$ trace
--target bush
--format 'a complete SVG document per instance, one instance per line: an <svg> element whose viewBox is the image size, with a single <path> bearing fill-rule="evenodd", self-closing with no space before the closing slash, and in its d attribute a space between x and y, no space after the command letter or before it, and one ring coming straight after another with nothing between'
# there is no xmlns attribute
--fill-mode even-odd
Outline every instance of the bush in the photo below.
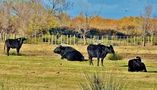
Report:
<svg viewBox="0 0 157 90"><path fill-rule="evenodd" d="M110 60L122 60L124 58L117 53L113 54L111 54L107 56L107 59Z"/></svg>
<svg viewBox="0 0 157 90"><path fill-rule="evenodd" d="M126 84L127 84L125 80L124 80L125 78L124 77L120 78L118 78L111 73L109 73L105 75L101 76L97 74L94 73L92 76L86 75L85 74L86 81L87 79L87 83L83 84L85 83L81 83L81 87L82 89L80 90L126 90L123 88L126 88Z"/></svg>

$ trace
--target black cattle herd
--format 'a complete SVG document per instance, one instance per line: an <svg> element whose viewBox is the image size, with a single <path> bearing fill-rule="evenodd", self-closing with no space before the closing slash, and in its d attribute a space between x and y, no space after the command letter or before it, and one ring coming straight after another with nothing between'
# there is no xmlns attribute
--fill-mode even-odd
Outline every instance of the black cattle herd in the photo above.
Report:
<svg viewBox="0 0 157 90"><path fill-rule="evenodd" d="M96 44L91 44L87 46L87 50L88 54L89 62L90 65L93 65L93 60L91 59L96 58L97 58L97 66L99 66L99 62L101 59L101 66L103 66L103 61L107 54L110 53L115 54L115 53L114 49L112 45L108 46L100 44L94 45ZM56 47L53 52L57 54L60 54L61 55L61 59L65 59L64 58L70 61L85 61L85 59L83 55L77 50L72 47L68 46L64 46L60 45L61 46ZM5 42L4 47L4 51L5 53L5 48L7 48L7 54L9 57L9 52L10 48L18 50L17 51L17 55L19 55L20 48L21 48L24 41L27 40L26 38L22 37L23 38L11 39L7 39ZM140 57L138 55L137 57L128 61L128 71L131 72L138 72L140 71L147 72L145 64L142 62Z"/></svg>

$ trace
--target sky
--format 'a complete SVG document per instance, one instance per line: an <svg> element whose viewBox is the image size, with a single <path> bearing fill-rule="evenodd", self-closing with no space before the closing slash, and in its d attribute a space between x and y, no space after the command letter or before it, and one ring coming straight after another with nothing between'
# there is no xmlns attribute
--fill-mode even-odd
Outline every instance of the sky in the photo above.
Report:
<svg viewBox="0 0 157 90"><path fill-rule="evenodd" d="M128 16L139 16L143 15L145 7L148 5L151 5L153 7L152 16L157 18L157 0L70 0L73 2L73 6L69 9L67 10L68 14L72 17L74 17L80 14L81 13L85 13L85 12L90 16L96 15L101 16L105 18L117 19L122 18Z"/></svg>

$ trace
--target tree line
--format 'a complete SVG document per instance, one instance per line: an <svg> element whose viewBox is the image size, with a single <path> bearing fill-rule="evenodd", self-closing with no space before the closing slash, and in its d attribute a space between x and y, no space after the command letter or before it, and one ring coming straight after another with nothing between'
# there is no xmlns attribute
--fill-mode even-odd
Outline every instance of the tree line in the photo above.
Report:
<svg viewBox="0 0 157 90"><path fill-rule="evenodd" d="M157 29L157 19L150 16L153 8L149 5L145 8L144 14L138 17L124 17L120 19L110 19L104 18L98 15L96 15L90 16L87 11L81 13L77 16L72 18L66 11L66 10L70 8L74 8L73 4L74 3L69 0L46 0L48 4L44 4L44 0L1 0L0 3L0 32L9 34L11 33L25 35L31 35L39 33L47 34L46 33L55 28L67 28L71 30L74 30L78 32L83 36L85 41L86 34L91 30L95 30L99 32L105 32L103 33L110 31L120 32L126 35L132 35L136 36L143 35L155 35L157 32L156 27Z"/></svg>

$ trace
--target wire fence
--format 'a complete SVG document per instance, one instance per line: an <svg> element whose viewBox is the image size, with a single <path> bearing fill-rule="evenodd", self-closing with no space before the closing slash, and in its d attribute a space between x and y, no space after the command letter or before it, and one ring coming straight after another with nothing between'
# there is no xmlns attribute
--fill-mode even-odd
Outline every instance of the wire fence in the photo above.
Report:
<svg viewBox="0 0 157 90"><path fill-rule="evenodd" d="M28 38L26 42L26 43L33 44L38 44L43 43L57 45L61 44L76 45L91 44L100 43L108 45L110 44L120 46L128 46L139 45L143 45L144 41L144 38L141 36L93 36L87 37L84 41L84 38L82 37L78 37L74 35L51 35L45 34L47 35L33 36L26 37ZM7 39L13 39L21 37L25 37L20 35L14 34L7 34L3 33L3 35L1 32L0 37L0 41L3 42ZM145 41L146 45L157 45L157 36L147 36L146 38L145 36Z"/></svg>

